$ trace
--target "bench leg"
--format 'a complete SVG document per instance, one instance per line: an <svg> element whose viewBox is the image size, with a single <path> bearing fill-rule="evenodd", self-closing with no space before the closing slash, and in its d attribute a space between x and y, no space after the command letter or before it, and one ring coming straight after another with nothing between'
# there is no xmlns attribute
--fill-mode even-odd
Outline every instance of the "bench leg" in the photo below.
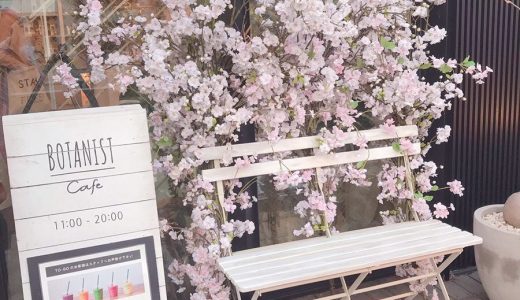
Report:
<svg viewBox="0 0 520 300"><path fill-rule="evenodd" d="M364 272L359 275L349 289L349 294L351 294L356 290L366 277L369 273L370 272Z"/></svg>
<svg viewBox="0 0 520 300"><path fill-rule="evenodd" d="M237 290L239 289L235 287L235 291L237 296L237 300L241 300L241 295L239 290Z"/></svg>
<svg viewBox="0 0 520 300"><path fill-rule="evenodd" d="M440 264L442 265L438 266L434 261L432 257L430 260L431 265L432 264L438 282L442 293L445 300L450 300L444 281L441 274L447 266L453 262L461 253L462 251L458 252L453 253Z"/></svg>
<svg viewBox="0 0 520 300"><path fill-rule="evenodd" d="M259 291L255 291L251 299L252 300L257 300L260 295Z"/></svg>
<svg viewBox="0 0 520 300"><path fill-rule="evenodd" d="M343 298L346 300L350 300L351 299L350 296L349 291L344 278L345 277L341 276L340 279L343 289L346 295L347 296Z"/></svg>

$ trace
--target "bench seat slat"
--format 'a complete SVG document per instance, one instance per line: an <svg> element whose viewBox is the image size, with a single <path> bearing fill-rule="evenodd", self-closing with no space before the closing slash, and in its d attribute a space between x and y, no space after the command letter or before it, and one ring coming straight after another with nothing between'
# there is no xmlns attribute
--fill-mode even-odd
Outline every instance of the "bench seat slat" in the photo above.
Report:
<svg viewBox="0 0 520 300"><path fill-rule="evenodd" d="M302 252L302 256L290 257L285 257L279 260L269 261L257 264L254 269L248 267L231 270L237 277L248 276L254 277L280 270L280 265L283 265L284 270L294 267L298 267L302 262L302 258L305 258L305 265L321 265L329 261L338 261L344 259L350 259L362 257L368 254L374 253L383 254L394 247L402 249L403 246L423 241L427 238L432 239L437 238L460 231L461 230L454 230L448 231L445 229L432 230L432 234L426 237L415 234L409 235L403 235L404 243L397 239L400 237L392 237L393 241L383 240L371 240L361 244L355 245L355 247L349 247L349 245L342 245L345 247L335 248L331 249L327 247L322 247L321 251L307 252Z"/></svg>
<svg viewBox="0 0 520 300"><path fill-rule="evenodd" d="M298 267L280 265L279 271L271 271L267 274L256 274L253 276L246 277L242 280L234 281L241 291L250 290L259 290L273 286L306 280L332 274L338 274L367 268L372 269L389 264L416 258L425 255L440 253L452 249L460 249L469 245L471 236L464 234L464 237L439 237L415 243L414 246L410 246L401 248L396 248L387 252L383 253L370 254L365 256L350 257L344 256L337 260L324 261L319 264L309 264L304 259Z"/></svg>
<svg viewBox="0 0 520 300"><path fill-rule="evenodd" d="M285 159L281 161L271 161L255 163L247 166L237 167L234 166L203 170L202 173L204 180L211 182L248 177L272 174L276 174L283 171L293 171L333 166L359 162L392 158L404 156L401 153L397 152L391 147L380 147L375 148L321 155ZM419 143L414 143L410 155L419 154L421 152Z"/></svg>
<svg viewBox="0 0 520 300"><path fill-rule="evenodd" d="M270 250L264 250L265 247L256 248L234 252L232 256L224 257L220 258L220 264L228 269L232 269L236 267L250 264L274 258L287 257L293 255L302 253L302 250L309 251L323 247L331 248L339 244L353 245L368 240L378 240L382 238L404 234L408 232L424 230L430 230L436 227L440 221L436 220L419 222L405 222L392 225L384 230L380 230L380 226L356 230L345 233L336 234L328 238L324 236L305 239L268 246Z"/></svg>
<svg viewBox="0 0 520 300"><path fill-rule="evenodd" d="M200 149L197 155L198 158L206 161L218 159L222 159L228 153L234 157L266 154L280 152L315 148L319 147L320 140L320 136L308 136L310 137L291 138L273 142L268 141L239 144L228 146L220 146L204 148ZM381 128L346 133L346 138L343 142L350 144L354 143L361 133L367 141L375 141L415 136L418 136L418 130L416 125L409 125L407 126L400 126L395 128L395 133L393 134Z"/></svg>
<svg viewBox="0 0 520 300"><path fill-rule="evenodd" d="M446 234L460 232L460 230L454 227L446 228L435 226L428 226L419 231L398 232L394 232L374 237L369 237L355 241L343 240L335 244L316 244L310 247L289 253L277 254L268 256L254 257L254 261L250 260L247 264L242 262L232 265L226 265L226 269L241 275L252 270L258 271L259 266L263 269L267 269L278 266L282 260L284 265L298 264L304 256L307 262L311 262L328 255L333 256L342 256L357 255L361 252L367 251L365 249L377 250L381 247L389 247L401 245L401 240L405 240L409 242L422 240L426 237L435 237Z"/></svg>
<svg viewBox="0 0 520 300"><path fill-rule="evenodd" d="M278 286L295 283L328 275L345 273L366 268L374 268L394 262L404 261L416 257L435 254L481 243L480 238L438 221L427 221L425 226L418 226L417 222L406 222L412 223L413 227L404 227L403 223L384 226L361 231L371 231L376 230L380 233L367 237L364 243L349 243L349 235L359 232L349 232L338 234L328 239L315 238L306 240L309 245L314 244L311 251L307 251L302 241L292 242L259 248L254 252L246 254L239 252L241 262L250 261L242 265L233 263L234 256L219 259L219 264L224 273L228 276L241 292L268 289ZM343 247L329 248L328 240L344 238ZM395 236L398 227L407 229L408 234ZM385 238L385 234L393 233L395 241L389 241ZM273 253L279 255L279 259L273 260ZM283 251L280 246L285 246L290 252ZM414 227L422 227L424 230L419 230ZM252 265L251 258L257 261ZM293 249L301 252L296 254ZM320 246L322 251L316 251Z"/></svg>

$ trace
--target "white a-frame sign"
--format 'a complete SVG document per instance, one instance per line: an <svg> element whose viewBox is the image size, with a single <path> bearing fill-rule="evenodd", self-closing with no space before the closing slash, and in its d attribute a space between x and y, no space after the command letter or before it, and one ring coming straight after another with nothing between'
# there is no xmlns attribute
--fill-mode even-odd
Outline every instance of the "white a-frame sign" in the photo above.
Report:
<svg viewBox="0 0 520 300"><path fill-rule="evenodd" d="M164 274L147 123L146 112L138 105L16 115L3 117L5 140L24 292L24 299L42 300L103 299L115 298L152 300L166 299Z"/></svg>

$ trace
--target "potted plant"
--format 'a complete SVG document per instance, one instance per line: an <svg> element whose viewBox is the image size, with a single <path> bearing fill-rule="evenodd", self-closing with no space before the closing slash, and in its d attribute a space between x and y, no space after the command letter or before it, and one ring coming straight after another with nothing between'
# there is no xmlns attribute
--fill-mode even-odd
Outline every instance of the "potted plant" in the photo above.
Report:
<svg viewBox="0 0 520 300"><path fill-rule="evenodd" d="M498 204L485 206L476 210L474 214L474 233L483 238L483 244L479 245L475 247L475 255L478 272L484 288L491 300L516 300L520 294L520 257L519 253L520 245L520 193L515 193L509 197L505 204Z"/></svg>

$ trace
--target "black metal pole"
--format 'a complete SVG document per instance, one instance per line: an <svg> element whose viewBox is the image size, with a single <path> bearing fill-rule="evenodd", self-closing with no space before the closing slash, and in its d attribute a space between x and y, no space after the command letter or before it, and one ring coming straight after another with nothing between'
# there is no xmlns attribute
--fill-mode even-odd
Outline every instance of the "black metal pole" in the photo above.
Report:
<svg viewBox="0 0 520 300"><path fill-rule="evenodd" d="M92 107L99 107L99 105L92 90L90 88L86 83L79 72L75 69L69 57L65 53L66 49L65 46L61 46L59 53L53 54L47 62L46 65L42 71L33 91L30 96L24 108L22 113L28 113L35 101L37 96L47 77L50 71L56 64L60 60L67 64L71 66L71 75L76 78L79 85L81 89L87 97L89 102Z"/></svg>

